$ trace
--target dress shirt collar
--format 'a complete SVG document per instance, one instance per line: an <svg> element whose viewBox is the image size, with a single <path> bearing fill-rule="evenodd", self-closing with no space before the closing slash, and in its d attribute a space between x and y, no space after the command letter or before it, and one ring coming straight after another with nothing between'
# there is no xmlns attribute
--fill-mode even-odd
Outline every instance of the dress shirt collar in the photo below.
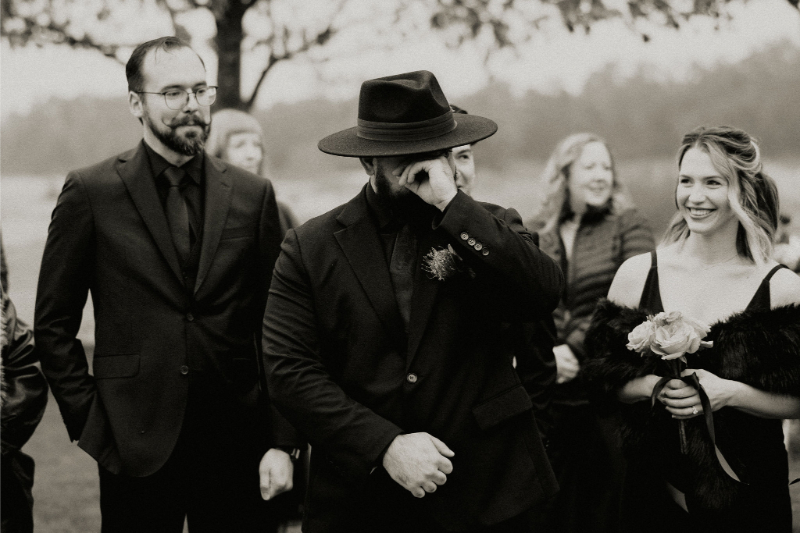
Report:
<svg viewBox="0 0 800 533"><path fill-rule="evenodd" d="M204 151L200 153L178 168L182 168L198 186L202 184ZM145 147L154 177L158 178L169 167L174 166L154 150L142 139L142 142Z"/></svg>
<svg viewBox="0 0 800 533"><path fill-rule="evenodd" d="M396 223L391 207L386 201L375 192L371 183L368 183L366 187L366 197L368 207L378 224L379 229L382 231L389 229Z"/></svg>

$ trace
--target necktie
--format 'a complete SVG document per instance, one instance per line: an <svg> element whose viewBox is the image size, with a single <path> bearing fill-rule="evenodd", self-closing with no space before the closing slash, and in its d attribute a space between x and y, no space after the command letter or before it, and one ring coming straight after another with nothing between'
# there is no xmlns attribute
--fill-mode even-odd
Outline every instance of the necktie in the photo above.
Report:
<svg viewBox="0 0 800 533"><path fill-rule="evenodd" d="M190 235L188 209L185 201L181 193L180 187L186 176L185 170L176 167L170 167L163 173L169 185L166 202L166 213L168 222L174 245L182 264L188 259L190 248Z"/></svg>
<svg viewBox="0 0 800 533"><path fill-rule="evenodd" d="M407 330L410 319L410 309L413 290L414 272L417 244L417 240L410 224L405 224L397 234L390 264L390 273L398 305Z"/></svg>

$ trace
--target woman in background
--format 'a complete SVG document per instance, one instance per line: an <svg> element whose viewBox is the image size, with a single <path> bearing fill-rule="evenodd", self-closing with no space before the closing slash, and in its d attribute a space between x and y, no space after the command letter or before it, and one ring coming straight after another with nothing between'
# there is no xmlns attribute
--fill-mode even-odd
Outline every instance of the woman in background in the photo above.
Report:
<svg viewBox="0 0 800 533"><path fill-rule="evenodd" d="M584 337L597 301L605 297L618 268L629 258L653 250L654 241L646 220L636 211L616 177L613 159L606 143L601 137L590 133L577 133L560 141L547 163L540 181L546 194L538 217L526 225L540 233L540 248L560 264L566 279L566 290L554 315L557 331L554 352L557 369L556 391L552 405L554 424L548 451L560 486L559 494L542 516L544 523L539 524L546 532L616 532L623 466L615 431L614 413L599 414L589 402L582 374L586 356Z"/></svg>
<svg viewBox="0 0 800 533"><path fill-rule="evenodd" d="M213 113L211 127L206 145L207 153L260 176L264 176L265 147L263 131L258 121L251 115L242 111L231 109L224 109ZM265 533L281 531L287 522L298 521L302 518L302 505L305 494L308 453L303 453L300 460L295 462L293 490L267 502L262 501L256 502L261 512L265 513ZM291 211L284 203L277 202L282 235L292 228L299 224Z"/></svg>
<svg viewBox="0 0 800 533"><path fill-rule="evenodd" d="M234 165L258 175L263 175L264 170L265 152L263 129L257 120L251 115L242 111L231 109L224 109L212 114L212 125L206 145L206 151L210 154ZM284 204L278 201L278 208L282 234L299 224L289 208Z"/></svg>
<svg viewBox="0 0 800 533"><path fill-rule="evenodd" d="M587 373L606 393L611 401L622 402L624 446L629 464L623 499L623 530L627 532L743 533L748 532L791 533L792 525L788 462L780 419L800 418L800 278L770 257L780 212L776 184L763 173L759 146L746 132L728 127L700 128L684 136L678 159L679 168L674 200L678 210L658 251L631 258L618 271L606 300L598 307L587 341L594 355ZM711 327L704 339L714 344L702 352L685 354L687 367L681 376L696 375L709 400L714 425L708 426L698 388L679 379L669 380L651 408L651 394L664 372L659 357L641 356L627 348L628 334L651 315L665 311L680 312ZM678 421L684 425L687 447L681 454Z"/></svg>

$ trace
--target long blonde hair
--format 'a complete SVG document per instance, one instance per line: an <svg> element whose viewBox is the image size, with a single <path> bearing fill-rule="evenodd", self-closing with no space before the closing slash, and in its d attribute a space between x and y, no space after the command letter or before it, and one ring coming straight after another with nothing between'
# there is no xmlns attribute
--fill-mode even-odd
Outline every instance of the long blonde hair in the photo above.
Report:
<svg viewBox="0 0 800 533"><path fill-rule="evenodd" d="M708 154L714 167L728 182L728 200L732 210L739 222L736 240L737 250L740 256L748 258L758 264L764 264L772 255L773 239L778 226L779 200L777 186L769 176L763 173L760 149L756 140L742 130L724 126L712 127L700 127L685 135L678 153L678 167L689 148L697 148ZM671 221L664 235L662 244L668 244L685 240L691 233L682 214L678 211Z"/></svg>
<svg viewBox="0 0 800 533"><path fill-rule="evenodd" d="M611 157L611 167L613 178L613 187L611 199L612 212L620 212L633 207L633 202L617 178L613 155L606 141L598 135L584 132L570 135L559 142L549 158L539 179L540 185L545 192L539 209L534 221L534 225L539 226L541 232L546 233L556 228L565 209L569 208L569 179L571 167L580 157L586 145L595 142L603 144Z"/></svg>

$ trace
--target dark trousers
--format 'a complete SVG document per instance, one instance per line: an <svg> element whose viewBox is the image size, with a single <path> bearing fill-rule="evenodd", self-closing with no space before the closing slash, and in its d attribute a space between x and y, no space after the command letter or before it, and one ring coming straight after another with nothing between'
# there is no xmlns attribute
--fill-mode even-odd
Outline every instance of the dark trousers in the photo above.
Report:
<svg viewBox="0 0 800 533"><path fill-rule="evenodd" d="M2 508L2 523L0 530L4 533L33 533L33 520L32 509L33 505L32 490L34 474L34 462L32 458L19 451L3 455L0 470L2 474L0 510Z"/></svg>
<svg viewBox="0 0 800 533"><path fill-rule="evenodd" d="M201 390L191 395L183 427L175 449L164 466L152 475L140 478L113 474L100 467L100 501L103 533L182 533L185 518L191 533L248 532L275 532L280 518L274 507L281 505L281 497L265 503L260 496L258 466L266 447L260 443L252 421L248 423L234 405L219 394L203 394Z"/></svg>
<svg viewBox="0 0 800 533"><path fill-rule="evenodd" d="M396 517L392 520L388 520L384 517L377 517L368 512L364 515L354 516L352 528L347 531L354 533L373 533L377 532L386 533L450 533L450 531L439 524L426 513L412 514ZM512 518L491 526L476 526L462 531L462 533L532 533L531 522L528 511Z"/></svg>
<svg viewBox="0 0 800 533"><path fill-rule="evenodd" d="M532 522L534 531L552 533L610 533L618 531L620 513L622 482L625 466L621 451L621 442L617 433L619 424L618 414L600 416L590 404L574 405L554 404L553 409L554 428L551 433L548 454L559 484L560 490L552 501L535 509Z"/></svg>
<svg viewBox="0 0 800 533"><path fill-rule="evenodd" d="M409 492L394 481L383 468L379 468L372 475L367 489L372 495L371 504L352 509L351 518L347 524L336 530L345 533L447 533L451 531L440 525L432 516L425 498L432 497L427 495L421 499L413 497ZM474 526L458 530L464 533L531 533L530 518L526 512L519 515L492 526Z"/></svg>

